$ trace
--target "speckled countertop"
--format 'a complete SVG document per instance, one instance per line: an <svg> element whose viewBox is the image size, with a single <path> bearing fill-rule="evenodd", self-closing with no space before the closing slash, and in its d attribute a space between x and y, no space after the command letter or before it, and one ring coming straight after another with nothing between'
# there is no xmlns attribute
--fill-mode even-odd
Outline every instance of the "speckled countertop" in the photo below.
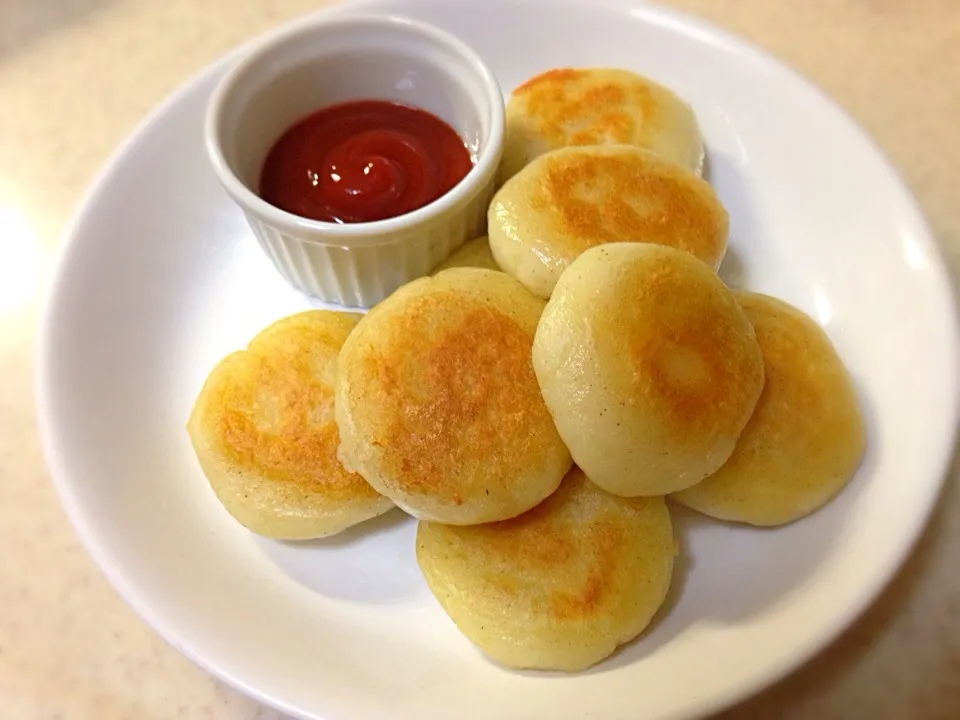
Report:
<svg viewBox="0 0 960 720"><path fill-rule="evenodd" d="M0 423L0 718L15 720L155 720L207 718L279 720L280 716L211 679L159 639L122 603L83 551L62 513L47 476L34 427L32 368L38 311L59 234L82 193L112 149L150 108L198 69L235 44L280 21L317 7L323 0L239 2L228 0L1 0L0 15ZM669 4L703 16L763 46L817 82L851 112L892 158L917 196L948 257L955 282L960 271L960 0L808 0L802 3L761 0L670 0ZM954 459L949 486L932 523L904 570L868 613L832 647L787 680L724 716L729 719L775 718L928 720L960 718L960 492L960 465Z"/></svg>

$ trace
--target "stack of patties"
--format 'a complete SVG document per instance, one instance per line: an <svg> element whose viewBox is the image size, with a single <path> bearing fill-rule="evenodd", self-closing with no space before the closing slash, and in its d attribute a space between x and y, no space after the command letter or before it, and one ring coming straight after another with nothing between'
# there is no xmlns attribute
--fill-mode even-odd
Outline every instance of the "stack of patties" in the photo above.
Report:
<svg viewBox="0 0 960 720"><path fill-rule="evenodd" d="M675 549L669 516L662 499L628 500L611 495L588 483L578 469L571 470L571 457L553 422L538 385L532 362L534 335L545 303L506 274L485 269L455 268L409 283L371 311L348 338L340 355L336 398L342 462L419 520L417 558L429 586L461 631L491 657L512 667L576 670L594 664L643 630L667 594Z"/></svg>
<svg viewBox="0 0 960 720"><path fill-rule="evenodd" d="M612 243L593 248L574 261L561 277L539 322L532 357L544 399L576 464L600 487L623 497L671 495L677 502L719 519L766 526L790 523L815 511L837 495L855 473L865 449L865 432L860 408L848 373L825 333L806 315L781 300L749 292L731 292L705 265L688 254L668 247L633 243Z"/></svg>
<svg viewBox="0 0 960 720"><path fill-rule="evenodd" d="M811 513L834 497L855 473L866 443L863 422L849 376L825 333L801 311L771 297L729 290L716 273L727 245L728 216L710 185L699 176L704 148L692 109L672 92L626 70L562 70L542 74L515 90L508 105L504 182L489 207L487 235L467 243L432 273L400 288L364 316L323 311L298 314L264 330L245 350L226 357L208 377L187 425L201 466L226 509L252 531L274 538L299 539L327 536L397 506L419 520L416 557L428 586L457 627L489 657L509 667L577 671L598 662L646 629L668 594L677 547L665 496L717 519L762 525L785 524Z"/></svg>
<svg viewBox="0 0 960 720"><path fill-rule="evenodd" d="M716 274L726 249L729 218L709 184L699 177L704 150L692 111L672 93L629 72L608 70L557 70L535 78L515 91L509 103L504 179L488 213L488 237L472 242L448 264L499 267L548 303L538 323L531 357L542 396L576 465L559 492L537 508L511 521L464 528L422 522L418 536L418 559L432 591L463 632L493 658L513 667L574 669L593 664L642 631L667 593L675 546L662 495L719 519L762 525L785 524L813 512L837 494L855 473L866 444L861 415L848 375L824 332L800 311L772 298L729 290ZM589 489L591 509L608 508L628 527L644 512L647 522L627 536L637 544L629 550L610 540L599 553L591 514L579 511ZM630 585L607 581L634 560L642 564L626 574L645 583L645 592L633 598ZM615 623L619 606L610 597L626 601L633 611L629 622ZM551 592L562 584L565 602Z"/></svg>
<svg viewBox="0 0 960 720"><path fill-rule="evenodd" d="M535 77L514 90L509 100L501 177L505 182L492 201L488 214L489 241L496 264L540 296L548 299L560 275L573 260L589 248L608 242L662 243L691 253L715 270L726 252L728 216L709 184L700 178L704 156L703 142L692 108L668 89L631 72L614 69L556 69Z"/></svg>
<svg viewBox="0 0 960 720"><path fill-rule="evenodd" d="M715 274L726 250L728 215L708 183L699 177L705 152L691 107L667 89L625 70L559 69L537 76L514 90L508 105L505 183L493 199L488 214L489 244L497 265L549 302L538 328L533 360L544 398L575 462L601 487L625 497L674 494L674 500L717 518L761 525L781 524L803 517L828 502L853 476L865 448L865 434L859 406L848 375L827 336L807 315L779 300L749 293L732 294Z"/></svg>
<svg viewBox="0 0 960 720"><path fill-rule="evenodd" d="M738 292L735 296L754 327L765 365L766 382L754 413L744 429L729 461L700 484L672 495L675 501L715 518L763 526L783 525L810 514L834 498L854 475L866 447L866 433L857 396L844 365L826 334L810 317L784 302L758 293Z"/></svg>

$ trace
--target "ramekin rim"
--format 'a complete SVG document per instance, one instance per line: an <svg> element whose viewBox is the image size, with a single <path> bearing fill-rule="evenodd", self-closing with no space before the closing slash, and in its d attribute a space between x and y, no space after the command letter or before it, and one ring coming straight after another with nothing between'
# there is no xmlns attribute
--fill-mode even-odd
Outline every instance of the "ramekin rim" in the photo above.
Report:
<svg viewBox="0 0 960 720"><path fill-rule="evenodd" d="M304 232L331 240L352 241L358 244L377 244L386 235L408 230L467 203L490 182L497 169L503 148L504 126L504 101L502 91L492 71L477 51L451 33L427 23L391 13L352 12L310 16L294 20L263 34L218 82L207 104L204 122L204 142L208 157L219 180L241 209L255 215L263 222L285 233L298 235L306 242L318 241L301 236ZM407 27L427 36L464 58L480 77L491 108L492 120L488 138L479 149L476 162L460 182L439 198L418 209L395 217L367 222L343 224L309 219L280 209L262 199L239 178L230 167L224 155L219 130L226 99L244 74L273 49L302 35L331 26L357 23Z"/></svg>

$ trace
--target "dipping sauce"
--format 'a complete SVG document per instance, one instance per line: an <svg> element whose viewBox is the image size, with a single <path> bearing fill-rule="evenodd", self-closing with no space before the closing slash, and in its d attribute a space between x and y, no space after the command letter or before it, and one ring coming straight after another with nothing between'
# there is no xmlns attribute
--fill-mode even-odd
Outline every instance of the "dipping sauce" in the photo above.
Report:
<svg viewBox="0 0 960 720"><path fill-rule="evenodd" d="M268 153L261 172L259 194L266 201L283 210L310 219L340 223L368 222L399 216L427 205L453 188L471 169L472 161L463 140L451 126L425 110L386 101L365 100L345 103L324 108L299 121L283 134Z"/></svg>

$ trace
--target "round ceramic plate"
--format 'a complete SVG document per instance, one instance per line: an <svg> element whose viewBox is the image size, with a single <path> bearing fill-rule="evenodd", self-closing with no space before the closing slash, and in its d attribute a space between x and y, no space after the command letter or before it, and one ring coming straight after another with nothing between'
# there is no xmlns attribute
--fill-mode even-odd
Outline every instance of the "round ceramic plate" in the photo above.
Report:
<svg viewBox="0 0 960 720"><path fill-rule="evenodd" d="M457 34L487 58L506 92L531 75L555 66L618 66L641 72L673 88L693 104L708 143L710 178L731 216L731 246L721 272L728 283L774 294L807 310L825 327L853 374L869 424L869 451L857 476L838 500L808 519L774 532L731 527L677 512L682 551L670 600L647 633L589 672L571 675L510 672L485 660L457 630L428 592L414 561L414 522L396 512L328 541L292 544L260 540L235 523L217 503L192 454L183 424L211 366L273 320L311 304L279 279L208 167L201 132L205 103L230 58L207 69L152 114L120 149L92 190L67 236L42 335L38 387L42 436L53 477L77 531L104 572L144 619L179 650L241 690L294 715L312 718L687 718L718 710L779 678L833 638L863 610L901 564L936 500L954 432L958 394L958 339L948 279L934 243L910 196L876 148L827 98L777 62L729 35L677 13L625 0L547 2L539 0L402 0L367 4L434 23Z"/></svg>

